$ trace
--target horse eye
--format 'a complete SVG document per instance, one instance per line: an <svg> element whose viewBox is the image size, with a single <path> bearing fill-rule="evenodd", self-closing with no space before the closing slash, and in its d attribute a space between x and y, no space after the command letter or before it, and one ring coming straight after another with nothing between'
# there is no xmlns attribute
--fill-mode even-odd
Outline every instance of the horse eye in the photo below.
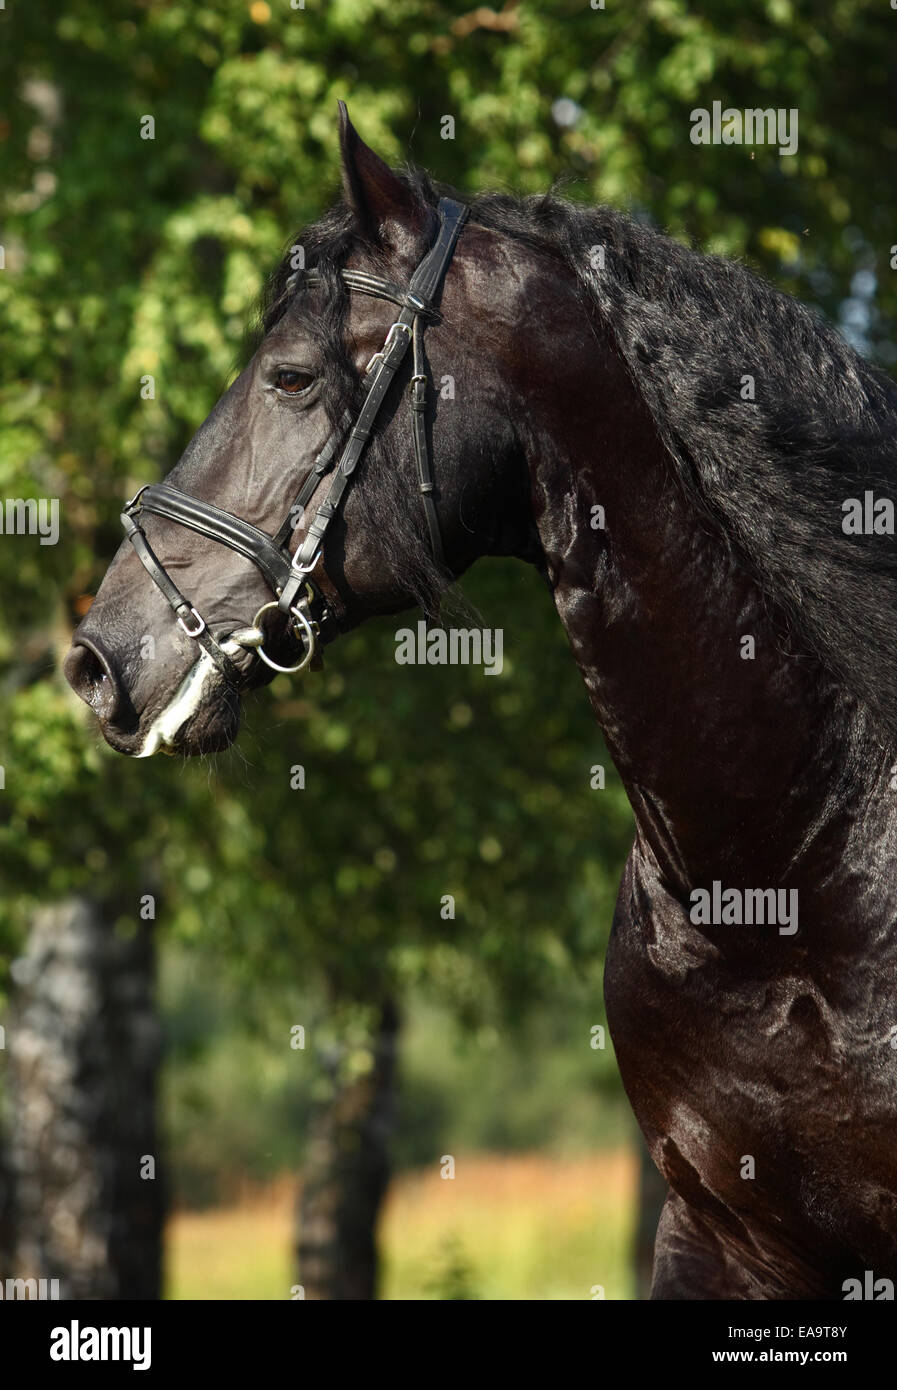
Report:
<svg viewBox="0 0 897 1390"><path fill-rule="evenodd" d="M308 389L313 383L315 378L309 374L289 369L281 369L275 374L274 383L277 389L288 394L297 394Z"/></svg>

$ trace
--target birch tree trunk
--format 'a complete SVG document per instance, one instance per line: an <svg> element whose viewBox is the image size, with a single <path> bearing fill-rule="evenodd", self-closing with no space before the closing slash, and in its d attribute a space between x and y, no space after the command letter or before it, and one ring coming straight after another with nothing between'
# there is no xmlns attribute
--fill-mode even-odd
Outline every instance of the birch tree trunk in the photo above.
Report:
<svg viewBox="0 0 897 1390"><path fill-rule="evenodd" d="M135 921L133 934L125 940L112 929L113 912L80 896L37 910L25 954L13 965L14 990L7 1029L8 1074L11 1094L9 1146L16 1191L17 1276L58 1278L60 1297L78 1299L154 1299L160 1296L164 1196L159 1171L155 1113L159 1036L153 1001L154 950L150 922Z"/></svg>
<svg viewBox="0 0 897 1390"><path fill-rule="evenodd" d="M338 1082L339 1059L333 1059L334 1093L329 1103L321 1108L313 1123L299 1206L298 1259L300 1280L306 1299L371 1300L377 1297L376 1223L390 1177L389 1145L395 1122L396 1047L399 1022L395 1004L388 1000L382 1007L371 1044L373 1066L362 1076L346 1082Z"/></svg>

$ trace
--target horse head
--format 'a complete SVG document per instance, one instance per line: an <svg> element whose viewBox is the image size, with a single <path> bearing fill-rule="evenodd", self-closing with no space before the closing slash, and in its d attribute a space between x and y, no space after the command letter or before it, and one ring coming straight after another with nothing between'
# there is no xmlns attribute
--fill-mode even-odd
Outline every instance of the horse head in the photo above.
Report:
<svg viewBox="0 0 897 1390"><path fill-rule="evenodd" d="M223 749L237 735L242 694L271 679L273 671L319 664L321 646L372 615L396 613L416 604L435 613L441 592L481 554L529 553L533 546L526 469L518 427L524 384L515 398L505 379L511 364L521 365L520 326L537 305L521 310L526 277L510 274L507 251L496 233L466 220L466 207L451 199L438 199L424 175L396 175L359 137L340 104L343 200L302 238L299 267L294 247L272 278L262 340L251 360L216 405L162 486L144 487L121 516L127 534L75 636L64 666L69 683L96 713L107 742L123 753L144 757L160 749L188 754Z"/></svg>

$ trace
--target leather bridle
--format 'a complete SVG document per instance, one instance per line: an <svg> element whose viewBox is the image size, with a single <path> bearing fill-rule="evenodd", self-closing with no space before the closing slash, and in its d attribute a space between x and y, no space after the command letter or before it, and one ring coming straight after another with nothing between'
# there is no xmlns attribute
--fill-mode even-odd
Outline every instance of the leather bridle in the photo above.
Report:
<svg viewBox="0 0 897 1390"><path fill-rule="evenodd" d="M411 428L420 491L434 559L445 563L426 431L427 375L423 346L424 321L436 317L435 300L444 281L468 208L445 197L438 202L439 226L435 241L414 272L407 289L363 271L344 269L340 273L346 288L395 303L401 309L381 348L366 366L366 396L354 424L348 410L317 457L278 531L273 536L232 514L166 484L146 485L127 503L120 519L144 566L172 608L183 631L203 648L233 688L244 686L250 673L235 664L223 646L254 649L264 662L277 671L299 671L312 662L334 617L312 573L321 558L326 533L341 505L391 385L410 345L413 350L413 371L410 384ZM260 608L251 626L217 641L196 608L184 597L152 550L139 519L143 512L163 516L223 544L254 562L277 597ZM258 623L271 608L283 613L304 649L302 659L292 667L279 666L263 650L264 633ZM323 478L332 473L333 479L301 543L291 557L286 545ZM297 271L286 284L288 290L300 279L309 286L323 283L319 271Z"/></svg>

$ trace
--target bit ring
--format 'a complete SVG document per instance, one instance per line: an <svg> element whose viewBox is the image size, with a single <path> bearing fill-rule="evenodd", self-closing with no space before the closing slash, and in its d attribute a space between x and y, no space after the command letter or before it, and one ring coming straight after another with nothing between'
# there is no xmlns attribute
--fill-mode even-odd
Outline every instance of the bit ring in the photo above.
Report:
<svg viewBox="0 0 897 1390"><path fill-rule="evenodd" d="M290 609L290 614L302 628L300 638L307 648L301 661L292 666L284 666L273 661L265 652L261 644L256 647L257 654L269 668L279 673L292 674L304 669L310 662L315 654L316 640L312 623L299 606ZM260 627L260 618L268 609L280 609L277 601L270 601L262 606L255 615L252 626L256 628Z"/></svg>

